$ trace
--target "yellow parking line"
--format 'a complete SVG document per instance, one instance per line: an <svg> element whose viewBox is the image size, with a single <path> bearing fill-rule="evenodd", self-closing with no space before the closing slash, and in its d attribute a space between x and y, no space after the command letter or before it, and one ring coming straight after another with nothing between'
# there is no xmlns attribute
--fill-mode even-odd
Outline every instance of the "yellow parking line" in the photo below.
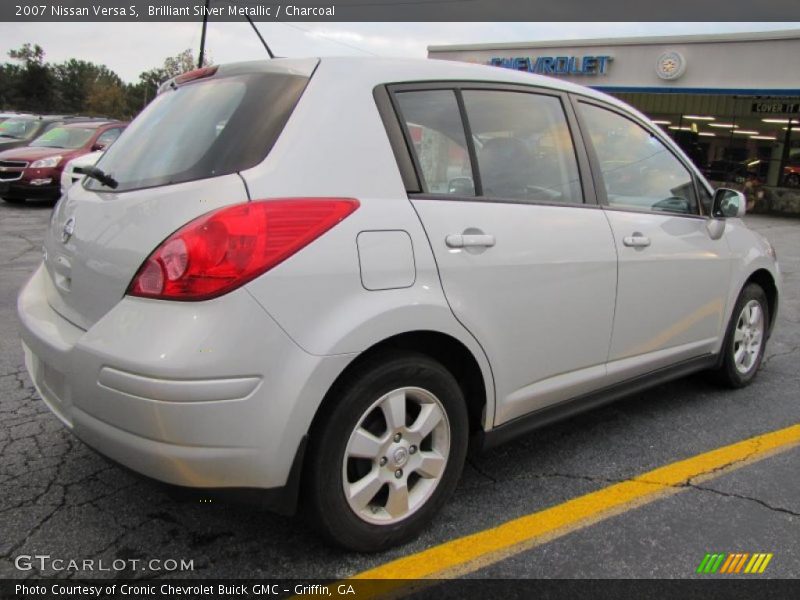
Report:
<svg viewBox="0 0 800 600"><path fill-rule="evenodd" d="M684 489L686 483L704 481L800 444L800 423L787 428L761 435L676 462L541 511L517 518L493 528L452 540L414 554L403 557L355 575L352 579L393 579L377 586L375 591L381 594L407 586L401 579L449 578L471 572L570 532Z"/></svg>

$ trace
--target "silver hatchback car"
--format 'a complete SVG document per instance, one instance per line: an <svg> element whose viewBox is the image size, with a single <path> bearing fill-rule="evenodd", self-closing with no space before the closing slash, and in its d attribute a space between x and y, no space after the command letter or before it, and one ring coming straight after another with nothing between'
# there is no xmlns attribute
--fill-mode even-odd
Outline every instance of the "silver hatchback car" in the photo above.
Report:
<svg viewBox="0 0 800 600"><path fill-rule="evenodd" d="M40 266L20 294L18 306L28 370L42 398L62 422L90 447L136 471L174 485L257 492L266 505L290 514L300 502L327 538L348 548L372 552L409 540L427 524L457 485L469 446L479 449L667 379L706 369L733 387L749 384L759 367L777 309L780 277L774 251L766 240L743 225L744 199L737 191L713 190L681 151L642 115L612 97L550 78L481 66L429 60L282 59L199 69L170 81L79 184L72 186L54 210Z"/></svg>

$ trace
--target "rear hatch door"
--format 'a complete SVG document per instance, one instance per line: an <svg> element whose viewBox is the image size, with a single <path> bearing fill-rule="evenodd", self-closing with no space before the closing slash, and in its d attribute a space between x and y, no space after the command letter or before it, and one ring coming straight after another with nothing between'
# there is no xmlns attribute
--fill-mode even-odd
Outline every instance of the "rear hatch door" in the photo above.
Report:
<svg viewBox="0 0 800 600"><path fill-rule="evenodd" d="M54 310L79 327L87 330L122 299L133 277L148 255L170 234L198 216L224 206L248 201L248 190L238 172L262 162L281 133L316 66L317 60L275 60L225 66L174 86L165 86L165 90L140 114L96 165L117 182L114 188L88 177L70 188L55 209L45 240L45 266L52 282L47 299Z"/></svg>

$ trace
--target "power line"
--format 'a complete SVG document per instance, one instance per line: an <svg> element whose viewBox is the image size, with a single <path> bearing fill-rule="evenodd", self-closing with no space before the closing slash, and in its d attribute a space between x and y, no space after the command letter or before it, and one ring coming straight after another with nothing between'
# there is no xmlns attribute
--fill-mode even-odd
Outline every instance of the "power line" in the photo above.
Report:
<svg viewBox="0 0 800 600"><path fill-rule="evenodd" d="M318 36L328 40L329 41L345 46L358 51L364 52L373 56L380 56L377 54L370 51L327 36L323 33L298 26L294 24L283 21L277 21L284 25L312 35Z"/></svg>

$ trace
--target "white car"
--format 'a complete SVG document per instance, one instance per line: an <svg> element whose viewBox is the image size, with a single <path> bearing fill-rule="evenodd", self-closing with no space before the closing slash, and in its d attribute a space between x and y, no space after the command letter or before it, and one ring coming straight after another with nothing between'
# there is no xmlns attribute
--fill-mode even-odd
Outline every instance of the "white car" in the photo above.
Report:
<svg viewBox="0 0 800 600"><path fill-rule="evenodd" d="M63 195L72 185L85 176L82 172L76 172L75 169L94 166L102 155L104 154L105 150L99 150L83 155L71 160L65 165L61 175L60 181L61 191Z"/></svg>
<svg viewBox="0 0 800 600"><path fill-rule="evenodd" d="M730 190L713 190L684 154L647 118L610 96L550 78L484 66L429 60L321 59L241 63L201 69L174 79L98 162L94 175L69 189L54 211L42 263L20 294L18 306L28 370L46 405L85 443L131 469L169 483L200 488L259 491L274 508L291 513L299 498L325 537L361 552L383 549L414 537L441 507L459 480L469 443L480 449L664 380L707 369L731 387L749 384L758 370L777 310L780 277L774 251L765 239L744 226L744 197Z"/></svg>

